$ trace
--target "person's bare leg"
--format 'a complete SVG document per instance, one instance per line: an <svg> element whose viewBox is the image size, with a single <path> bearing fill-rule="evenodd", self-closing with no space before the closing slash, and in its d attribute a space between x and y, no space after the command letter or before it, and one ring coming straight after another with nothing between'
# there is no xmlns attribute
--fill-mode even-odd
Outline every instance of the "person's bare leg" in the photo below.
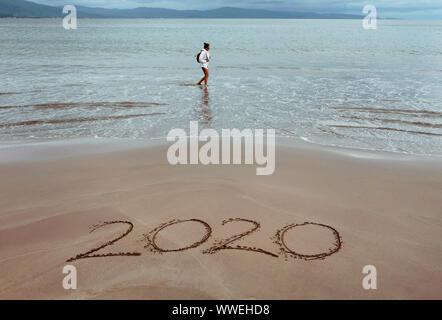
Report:
<svg viewBox="0 0 442 320"><path fill-rule="evenodd" d="M209 75L209 70L204 68L203 68L205 75L204 81L206 86L207 86Z"/></svg>
<svg viewBox="0 0 442 320"><path fill-rule="evenodd" d="M204 80L205 82L206 76L206 71L205 70L207 69L203 68L202 69L204 73L204 75L201 79L197 84L197 85L201 85Z"/></svg>

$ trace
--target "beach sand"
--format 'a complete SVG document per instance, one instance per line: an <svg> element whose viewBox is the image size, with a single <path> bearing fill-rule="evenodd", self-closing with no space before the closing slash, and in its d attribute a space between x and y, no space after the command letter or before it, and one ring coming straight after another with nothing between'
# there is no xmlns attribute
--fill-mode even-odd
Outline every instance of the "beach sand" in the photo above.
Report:
<svg viewBox="0 0 442 320"><path fill-rule="evenodd" d="M276 172L270 176L256 176L254 165L193 165L170 166L166 159L167 146L142 147L125 150L100 150L96 152L77 152L87 146L21 148L19 153L13 147L0 150L4 160L0 165L0 299L326 299L442 299L442 163L440 158L431 158L305 146L278 146L276 156ZM133 229L120 240L92 254L128 252L141 254L134 256L113 256L68 260L108 242L127 232L131 226L127 222L133 223ZM256 228L258 222L261 228L227 245L261 248L253 250L223 249L207 251L220 241ZM62 288L63 267L69 264L77 267L78 287L75 291ZM377 268L377 290L366 290L362 287L363 269L368 264ZM300 254L316 254L337 249L340 243L340 249L323 259L307 260L285 253L287 248ZM286 248L283 253L274 238L278 230L286 230L284 237ZM165 251L188 247L204 240L211 232L210 237L200 245L186 250L161 252L149 245L154 237L155 246ZM201 219L167 225L153 237L152 230L174 219L184 220ZM327 227L311 224L291 228L287 226L311 222L332 227L339 233L339 238ZM104 221L125 221L100 227L90 233L90 227ZM238 220L222 223L229 218L240 218L257 222ZM11 156L12 149L22 158Z"/></svg>

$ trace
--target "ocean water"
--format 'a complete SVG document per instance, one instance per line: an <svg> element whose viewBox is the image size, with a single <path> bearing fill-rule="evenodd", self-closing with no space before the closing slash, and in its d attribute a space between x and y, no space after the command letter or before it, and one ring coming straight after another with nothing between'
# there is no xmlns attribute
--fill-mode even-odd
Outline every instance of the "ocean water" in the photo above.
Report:
<svg viewBox="0 0 442 320"><path fill-rule="evenodd" d="M64 30L60 19L0 19L0 143L84 137L145 139L165 137L171 128L188 129L190 120L199 120L200 127L223 128L275 128L278 135L296 137L320 144L421 154L442 154L442 21L419 21L379 20L377 30L365 30L359 20L137 20L79 19L77 30ZM201 47L202 42L211 42L210 86L206 89L191 85L201 78L202 72L194 57Z"/></svg>

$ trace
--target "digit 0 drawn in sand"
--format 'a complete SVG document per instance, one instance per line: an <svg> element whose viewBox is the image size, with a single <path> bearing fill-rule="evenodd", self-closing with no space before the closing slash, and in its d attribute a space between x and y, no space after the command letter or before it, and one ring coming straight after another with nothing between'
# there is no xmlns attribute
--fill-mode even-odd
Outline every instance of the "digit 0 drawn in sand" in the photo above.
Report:
<svg viewBox="0 0 442 320"><path fill-rule="evenodd" d="M287 255L297 259L310 260L325 259L325 257L329 256L335 253L340 250L342 245L342 241L340 235L337 230L330 226L323 224L311 222L306 222L299 224L290 224L279 230L273 238L275 243L280 247L280 253L287 258ZM322 227L332 230L335 240L334 246L327 251L321 253L308 255L299 253L294 250L289 248L285 241L285 236L288 231L297 227L305 226L308 225L313 225Z"/></svg>
<svg viewBox="0 0 442 320"><path fill-rule="evenodd" d="M209 224L201 220L197 219L192 219L182 220L176 219L162 224L147 234L144 235L144 240L148 242L144 247L150 251L159 253L174 252L182 251L197 247L199 246L208 240L212 233L212 230ZM196 222L202 224L205 228L206 232L202 239L186 247L175 249L164 249L159 247L156 243L156 238L160 232L166 228L176 224L183 223L185 222Z"/></svg>
<svg viewBox="0 0 442 320"><path fill-rule="evenodd" d="M90 232L91 233L100 228L106 226L114 224L127 224L129 227L123 234L116 238L101 245L82 254L79 254L67 260L67 262L71 262L76 260L88 258L104 257L119 256L140 256L142 253L134 252L122 252L116 253L98 254L92 255L92 253L96 252L102 249L115 243L128 235L132 231L134 226L131 222L127 221L110 221L106 222L102 222L92 226Z"/></svg>
<svg viewBox="0 0 442 320"><path fill-rule="evenodd" d="M259 222L252 220L245 219L241 218L231 218L226 220L222 221L222 225L226 225L227 223L236 222L246 222L250 223L255 226L250 229L237 235L232 236L226 239L218 240L214 243L214 246L203 251L203 253L209 254L213 254L221 250L229 249L242 250L256 252L265 254L269 255L273 257L278 257L278 255L276 254L260 248L245 246L235 245L237 246L227 246L230 244L238 240L259 230L261 226Z"/></svg>

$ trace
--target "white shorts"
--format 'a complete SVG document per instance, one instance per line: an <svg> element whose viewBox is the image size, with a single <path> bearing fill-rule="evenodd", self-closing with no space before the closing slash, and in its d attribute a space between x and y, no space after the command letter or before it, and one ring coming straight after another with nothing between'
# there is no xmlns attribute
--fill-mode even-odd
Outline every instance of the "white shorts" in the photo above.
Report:
<svg viewBox="0 0 442 320"><path fill-rule="evenodd" d="M202 68L209 69L208 64L207 62L203 62L205 63L200 63Z"/></svg>

